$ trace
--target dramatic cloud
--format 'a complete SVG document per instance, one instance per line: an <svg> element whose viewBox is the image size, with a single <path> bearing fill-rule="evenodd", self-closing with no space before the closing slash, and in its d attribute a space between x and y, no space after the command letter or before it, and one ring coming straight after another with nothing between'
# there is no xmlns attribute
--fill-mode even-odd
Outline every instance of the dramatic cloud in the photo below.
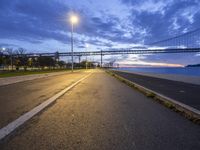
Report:
<svg viewBox="0 0 200 150"><path fill-rule="evenodd" d="M0 0L0 47L23 47L31 51L45 52L50 51L65 51L70 48L70 24L67 16L72 12L78 13L80 19L79 24L75 26L75 50L80 51L85 49L85 44L88 43L91 50L108 49L120 48L122 47L127 48L139 46L181 34L195 29L200 26L200 4L199 0L178 0L180 1L172 0L104 0L100 1L92 0L81 0L77 1L71 0L63 1L65 0ZM193 60L185 61L188 56L184 55L176 62L172 59L168 58L169 55L151 55L153 56L137 57L136 59L141 61L152 62L156 61L160 63L164 62L179 63L185 64L193 62ZM129 56L117 58L123 62L125 58L130 61ZM108 60L113 58L108 57ZM196 62L198 57L195 57Z"/></svg>
<svg viewBox="0 0 200 150"><path fill-rule="evenodd" d="M140 26L144 28L148 31L149 35L146 39L146 43L151 43L152 41L156 41L167 38L184 33L184 32L198 28L200 24L199 19L197 19L200 15L200 2L198 1L182 0L178 1L172 0L159 0L161 1L155 0L135 0L122 0L122 2L130 7L132 22L133 25Z"/></svg>

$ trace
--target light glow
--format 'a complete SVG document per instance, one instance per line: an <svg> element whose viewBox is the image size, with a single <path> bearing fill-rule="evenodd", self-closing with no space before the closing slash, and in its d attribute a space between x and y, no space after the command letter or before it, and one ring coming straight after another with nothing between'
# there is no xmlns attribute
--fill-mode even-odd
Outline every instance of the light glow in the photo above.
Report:
<svg viewBox="0 0 200 150"><path fill-rule="evenodd" d="M70 22L73 24L77 24L79 20L77 16L75 15L71 15L70 18Z"/></svg>
<svg viewBox="0 0 200 150"><path fill-rule="evenodd" d="M88 48L89 46L89 44L85 44L85 47Z"/></svg>
<svg viewBox="0 0 200 150"><path fill-rule="evenodd" d="M180 64L163 63L155 62L145 62L141 61L135 62L123 61L125 62L117 62L119 63L121 67L184 67L184 65Z"/></svg>

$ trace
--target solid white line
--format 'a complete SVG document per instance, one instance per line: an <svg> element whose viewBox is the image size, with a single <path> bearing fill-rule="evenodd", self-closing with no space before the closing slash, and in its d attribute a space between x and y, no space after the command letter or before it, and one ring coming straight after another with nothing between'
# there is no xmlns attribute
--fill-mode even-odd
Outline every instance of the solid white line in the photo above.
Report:
<svg viewBox="0 0 200 150"><path fill-rule="evenodd" d="M91 74L87 75L71 85L55 95L47 100L41 104L37 106L28 112L24 114L17 119L13 121L6 126L0 129L0 140L2 140L4 138L20 126L24 124L27 121L37 114L52 103L53 102L55 101L61 96L78 84L85 79L91 75L93 73L89 73Z"/></svg>

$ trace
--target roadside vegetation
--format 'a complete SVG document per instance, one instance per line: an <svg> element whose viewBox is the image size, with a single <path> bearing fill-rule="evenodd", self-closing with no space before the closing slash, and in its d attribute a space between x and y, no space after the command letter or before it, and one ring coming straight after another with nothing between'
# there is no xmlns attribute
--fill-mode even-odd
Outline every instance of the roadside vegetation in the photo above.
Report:
<svg viewBox="0 0 200 150"><path fill-rule="evenodd" d="M0 77L5 77L16 76L34 74L47 73L59 71L66 71L71 69L71 63L66 63L65 61L61 60L59 60L59 57L42 56L28 57L26 54L26 50L22 48L20 48L16 50L11 49L7 49L4 51L0 51ZM82 69L86 68L86 64L87 64L87 68L93 68L96 66L91 62L81 61L83 62L78 63L74 63L74 69Z"/></svg>

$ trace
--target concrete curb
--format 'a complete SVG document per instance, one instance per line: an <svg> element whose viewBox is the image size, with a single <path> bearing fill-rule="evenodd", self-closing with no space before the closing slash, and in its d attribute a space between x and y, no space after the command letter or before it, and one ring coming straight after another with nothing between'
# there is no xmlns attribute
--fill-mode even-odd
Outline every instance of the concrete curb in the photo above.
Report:
<svg viewBox="0 0 200 150"><path fill-rule="evenodd" d="M144 94L148 97L149 97L157 101L167 107L179 113L184 116L188 119L192 121L197 124L200 124L200 111L192 107L177 101L161 94L149 89L138 84L128 80L118 75L117 75L111 71L107 71L109 70L105 71L112 76L116 78L129 86L138 90Z"/></svg>

